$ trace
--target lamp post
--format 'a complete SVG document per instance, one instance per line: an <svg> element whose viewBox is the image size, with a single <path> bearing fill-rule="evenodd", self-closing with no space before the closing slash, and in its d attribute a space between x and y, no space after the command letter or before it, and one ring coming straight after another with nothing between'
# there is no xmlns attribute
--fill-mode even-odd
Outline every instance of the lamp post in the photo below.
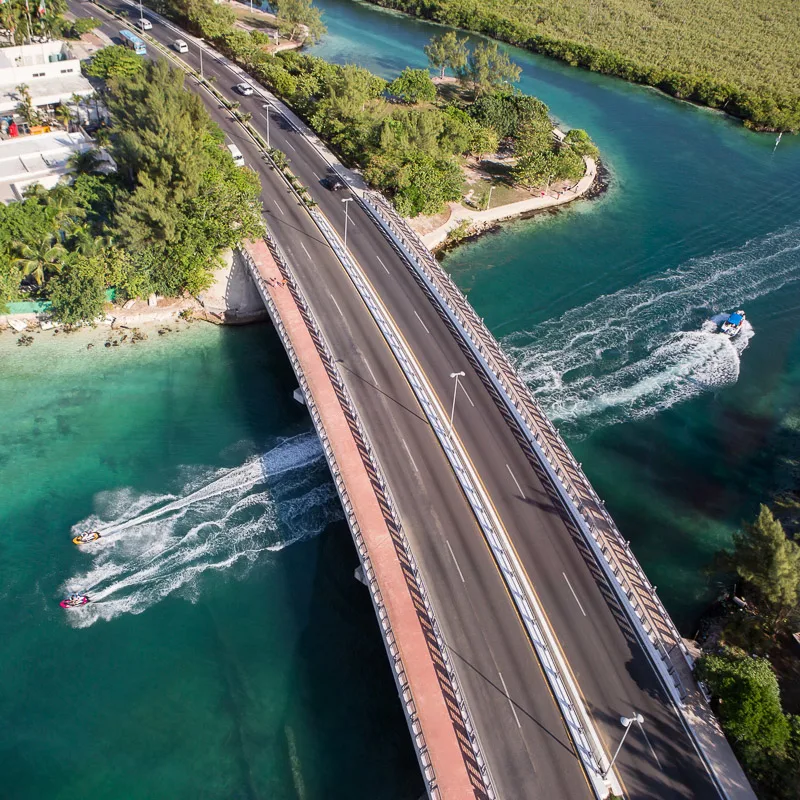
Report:
<svg viewBox="0 0 800 800"><path fill-rule="evenodd" d="M201 81L204 81L203 72L203 50L202 45L198 45L200 60L200 71Z"/></svg>
<svg viewBox="0 0 800 800"><path fill-rule="evenodd" d="M629 731L634 722L638 723L640 726L645 721L641 714L636 713L631 717L620 717L620 722L625 729L622 737L615 753L606 771L604 772L603 777L605 779L611 771Z"/></svg>
<svg viewBox="0 0 800 800"><path fill-rule="evenodd" d="M343 198L342 201L345 205L345 217L344 240L344 246L346 252L347 250L347 236L349 216L348 210L349 208L349 204L353 198L351 197L349 198Z"/></svg>
<svg viewBox="0 0 800 800"><path fill-rule="evenodd" d="M267 148L271 150L270 139L270 113L271 103L266 103L262 105L266 112L263 116L265 117L266 121L266 140Z"/></svg>
<svg viewBox="0 0 800 800"><path fill-rule="evenodd" d="M486 210L488 210L490 206L491 199L493 188L494 190L494 184L490 185L489 190L486 206Z"/></svg>
<svg viewBox="0 0 800 800"><path fill-rule="evenodd" d="M459 378L465 376L464 371L450 373L450 378L454 380L454 389L449 422L450 422L450 433L452 433L453 427L453 423L456 399L457 391L459 383Z"/></svg>
<svg viewBox="0 0 800 800"><path fill-rule="evenodd" d="M143 20L143 15L142 0L139 0L140 21L140 29L143 29L141 24Z"/></svg>

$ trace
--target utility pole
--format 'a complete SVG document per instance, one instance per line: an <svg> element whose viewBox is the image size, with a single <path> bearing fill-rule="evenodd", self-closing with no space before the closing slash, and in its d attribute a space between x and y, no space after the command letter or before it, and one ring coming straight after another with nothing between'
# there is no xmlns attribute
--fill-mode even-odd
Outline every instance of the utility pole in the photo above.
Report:
<svg viewBox="0 0 800 800"><path fill-rule="evenodd" d="M644 719L641 714L636 713L631 717L620 717L620 722L623 726L625 730L615 753L607 769L603 775L604 780L609 775L626 738L628 733L634 722L638 723L641 726L644 721Z"/></svg>
<svg viewBox="0 0 800 800"><path fill-rule="evenodd" d="M489 188L489 192L486 205L486 209L484 210L489 210L491 198L494 187L493 183Z"/></svg>
<svg viewBox="0 0 800 800"><path fill-rule="evenodd" d="M351 197L349 198L343 198L342 201L345 205L345 217L344 240L344 246L346 252L347 250L347 236L349 216L348 210L349 208L349 204L353 198Z"/></svg>
<svg viewBox="0 0 800 800"><path fill-rule="evenodd" d="M203 74L203 50L202 45L199 45L200 65L200 73L201 81L205 80L204 79Z"/></svg>
<svg viewBox="0 0 800 800"><path fill-rule="evenodd" d="M459 384L459 378L464 377L465 373L461 371L450 373L451 379L454 379L454 389L449 422L450 422L450 434L452 434L453 428L453 423L456 399L457 391Z"/></svg>
<svg viewBox="0 0 800 800"><path fill-rule="evenodd" d="M270 140L270 112L271 104L268 102L262 105L266 112L264 115L266 120L266 144L268 149L271 149Z"/></svg>

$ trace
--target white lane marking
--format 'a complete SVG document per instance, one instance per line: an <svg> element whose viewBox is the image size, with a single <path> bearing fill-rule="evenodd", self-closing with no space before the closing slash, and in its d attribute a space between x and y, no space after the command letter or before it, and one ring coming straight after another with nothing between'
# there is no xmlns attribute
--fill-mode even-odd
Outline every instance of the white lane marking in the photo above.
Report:
<svg viewBox="0 0 800 800"><path fill-rule="evenodd" d="M426 332L430 335L430 331L429 330L417 312L414 309L414 313L417 318L422 325Z"/></svg>
<svg viewBox="0 0 800 800"><path fill-rule="evenodd" d="M336 300L332 294L330 294L330 296L340 315L344 318L344 315Z"/></svg>
<svg viewBox="0 0 800 800"><path fill-rule="evenodd" d="M289 147L294 151L296 152L296 148L292 145L290 141L287 138L286 142Z"/></svg>
<svg viewBox="0 0 800 800"><path fill-rule="evenodd" d="M446 543L458 572L463 584L465 581L463 574L457 561L451 546L448 540L446 540Z"/></svg>
<svg viewBox="0 0 800 800"><path fill-rule="evenodd" d="M576 601L582 613L586 617L587 615L580 602L574 590L565 573L563 571L562 574Z"/></svg>
<svg viewBox="0 0 800 800"><path fill-rule="evenodd" d="M521 730L521 725L514 704L511 699L506 685L502 675L498 669L498 674L502 683L504 690L506 696L518 726Z"/></svg>
<svg viewBox="0 0 800 800"><path fill-rule="evenodd" d="M507 469L514 482L523 498L523 499L527 499L526 498L524 491L511 470L510 465L506 464Z"/></svg>
<svg viewBox="0 0 800 800"><path fill-rule="evenodd" d="M411 462L414 467L415 471L419 472L418 468L416 464L404 439L403 440L401 436L401 441Z"/></svg>
<svg viewBox="0 0 800 800"><path fill-rule="evenodd" d="M381 259L376 254L376 258L381 265L383 267L387 274L391 274L389 270Z"/></svg>
<svg viewBox="0 0 800 800"><path fill-rule="evenodd" d="M278 209L279 210L281 214L285 215L285 213L279 203L273 199L272 200L272 201Z"/></svg>
<svg viewBox="0 0 800 800"><path fill-rule="evenodd" d="M311 259L310 253L308 251L305 246L301 241L300 244L300 245L306 254L309 259Z"/></svg>
<svg viewBox="0 0 800 800"><path fill-rule="evenodd" d="M639 722L639 726L642 732L650 750L660 770L663 771L662 767L659 760L642 724Z"/></svg>
<svg viewBox="0 0 800 800"><path fill-rule="evenodd" d="M365 361L365 364L372 378L374 383L377 385L377 379L369 363Z"/></svg>
<svg viewBox="0 0 800 800"><path fill-rule="evenodd" d="M316 172L315 173L312 169L312 173L317 180L319 181L320 179Z"/></svg>

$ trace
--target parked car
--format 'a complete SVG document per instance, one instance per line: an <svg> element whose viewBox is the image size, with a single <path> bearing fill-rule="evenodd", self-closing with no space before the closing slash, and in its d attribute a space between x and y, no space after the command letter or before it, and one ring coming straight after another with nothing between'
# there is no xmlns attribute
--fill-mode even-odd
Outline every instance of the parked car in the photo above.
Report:
<svg viewBox="0 0 800 800"><path fill-rule="evenodd" d="M234 87L236 91L240 94L244 96L248 96L253 95L254 91L253 87L249 83L243 82L238 84Z"/></svg>
<svg viewBox="0 0 800 800"><path fill-rule="evenodd" d="M321 185L330 191L340 191L346 189L346 186L343 181L334 175L329 175L322 179L321 180Z"/></svg>
<svg viewBox="0 0 800 800"><path fill-rule="evenodd" d="M152 27L152 22L148 19L141 17L135 21L135 25L142 30L151 30L153 26Z"/></svg>
<svg viewBox="0 0 800 800"><path fill-rule="evenodd" d="M178 39L173 42L173 48L179 53L187 53L189 49L188 45L183 39Z"/></svg>

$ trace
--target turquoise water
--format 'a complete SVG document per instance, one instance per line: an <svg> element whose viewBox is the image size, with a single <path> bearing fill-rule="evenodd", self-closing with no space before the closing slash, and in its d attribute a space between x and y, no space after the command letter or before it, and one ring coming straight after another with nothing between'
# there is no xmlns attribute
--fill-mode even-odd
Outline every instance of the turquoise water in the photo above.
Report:
<svg viewBox="0 0 800 800"><path fill-rule="evenodd" d="M702 572L714 551L727 543L740 520L755 515L758 503L798 482L800 416L800 140L785 135L776 150L773 136L754 134L720 114L681 103L646 88L573 69L514 48L506 48L523 69L520 89L538 95L565 126L585 128L598 144L611 178L610 190L599 200L503 227L502 232L456 250L443 261L482 317L513 355L529 385L562 430L681 627L691 635L696 617L718 586ZM344 0L324 0L329 35L314 52L331 60L358 62L390 78L406 65L425 66L424 45L440 27ZM710 316L744 307L752 325L734 346L702 328Z"/></svg>
<svg viewBox="0 0 800 800"><path fill-rule="evenodd" d="M352 575L357 561L306 415L291 399L294 378L270 328L223 329L197 325L134 345L103 348L104 332L94 338L38 335L31 348L18 348L12 335L0 335L0 523L0 592L8 612L0 622L5 667L0 692L2 797L14 800L74 798L418 798L422 787L368 598ZM530 385L558 423L676 617L688 634L713 585L701 572L710 555L765 498L797 481L800 428L800 194L800 142L787 136L773 154L773 139L748 133L731 120L625 84L512 51L523 67L522 87L543 98L563 123L587 128L598 143L611 174L611 189L601 200L512 225L448 256L444 263L515 358ZM421 49L435 27L342 0L324 0L330 33L316 52L336 60L360 62L386 75L425 61ZM735 347L702 329L709 315L745 306L752 325ZM81 612L62 612L57 601L72 588L90 591L96 602ZM70 545L71 531L99 525L106 535L90 550Z"/></svg>
<svg viewBox="0 0 800 800"><path fill-rule="evenodd" d="M0 590L7 611L0 621L4 668L0 696L0 761L4 766L2 798L348 798L357 784L371 797L404 798L421 792L414 758L366 591L352 576L357 561L329 475L305 411L292 400L293 377L272 328L224 329L198 324L160 338L153 330L146 342L103 348L105 333L75 336L37 335L31 348L18 348L11 334L0 336L0 406L4 410L0 443L2 546ZM92 594L92 605L65 613L57 603L71 589ZM98 526L104 535L91 549L71 545L70 532Z"/></svg>

